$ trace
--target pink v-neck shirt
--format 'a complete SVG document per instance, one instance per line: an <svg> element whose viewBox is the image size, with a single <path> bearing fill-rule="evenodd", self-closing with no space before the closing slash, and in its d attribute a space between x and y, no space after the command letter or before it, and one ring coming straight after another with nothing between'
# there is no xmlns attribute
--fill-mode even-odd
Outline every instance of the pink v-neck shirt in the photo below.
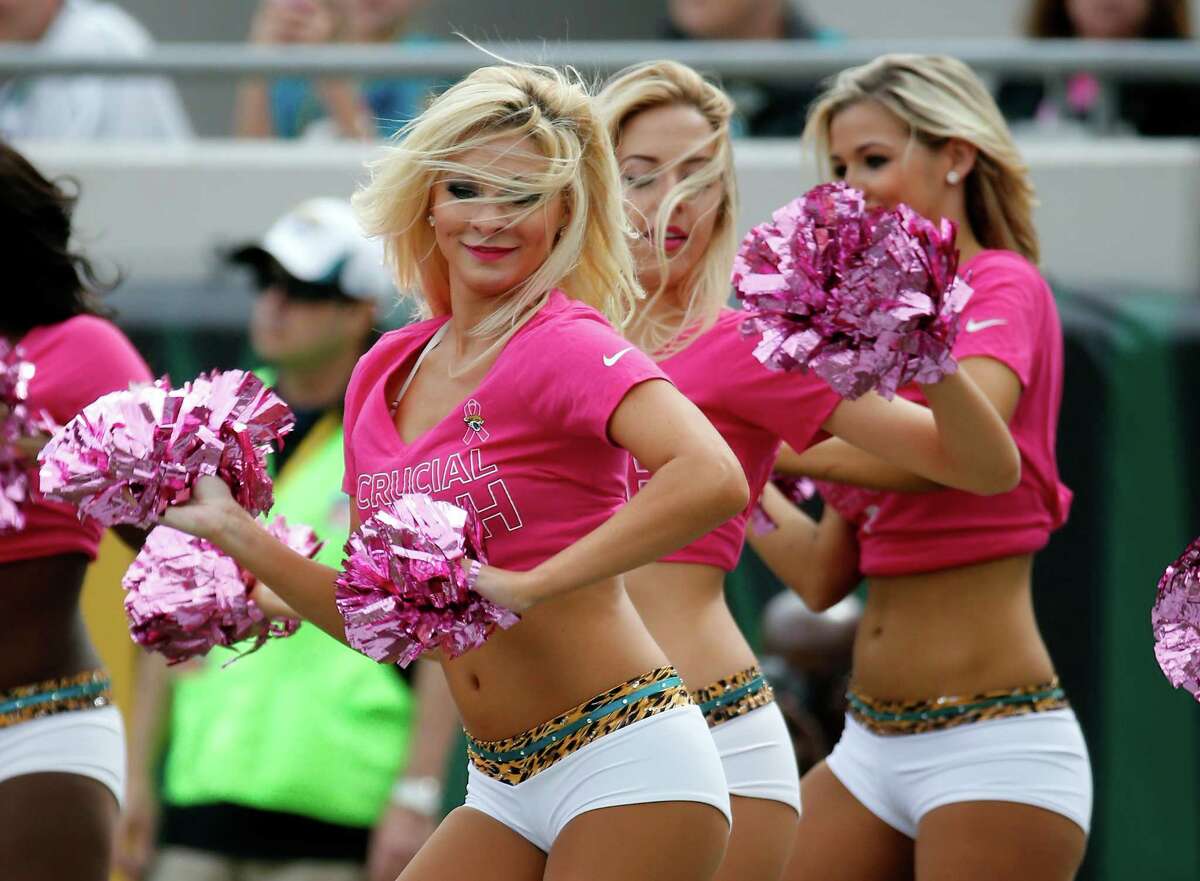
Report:
<svg viewBox="0 0 1200 881"><path fill-rule="evenodd" d="M108 321L89 315L81 315L56 324L36 327L19 342L27 360L35 365L35 374L30 384L28 404L33 411L44 410L59 424L65 424L87 405L107 393L127 388L131 382L143 382L151 379L149 368L120 330ZM73 506L45 501L36 491L38 470L35 465L30 472L33 498L23 506L27 524L21 531L0 535L0 563L77 552L95 558L103 530L102 526L90 518L81 522Z"/></svg>
<svg viewBox="0 0 1200 881"><path fill-rule="evenodd" d="M1058 477L1055 448L1063 379L1063 338L1053 294L1035 266L1013 251L983 251L961 267L974 291L962 315L953 355L960 361L978 356L995 359L1012 370L1021 383L1021 396L1009 425L1021 458L1022 474L1018 486L1008 493L985 497L955 490L920 493L875 493L857 521L861 571L867 576L894 576L941 570L1040 550L1068 517L1072 494ZM900 390L906 398L925 403L916 386Z"/></svg>
<svg viewBox="0 0 1200 881"><path fill-rule="evenodd" d="M345 488L363 521L401 493L420 492L440 500L474 508L484 525L489 563L504 568L526 572L591 532L627 501L626 476L628 453L613 444L608 435L609 420L627 393L643 381L666 378L657 365L616 333L599 312L556 291L542 308L510 338L477 388L429 431L405 444L393 422L386 390L392 378L411 370L417 355L448 318L431 319L385 334L357 364L347 389L345 412Z"/></svg>
<svg viewBox="0 0 1200 881"><path fill-rule="evenodd" d="M679 389L702 410L736 455L748 480L751 498L755 503L770 475L782 439L800 451L822 436L821 427L841 400L837 394L817 375L770 371L752 356L756 340L742 336L740 326L746 316L740 310L724 309L713 326L659 365ZM664 558L663 562L708 564L730 572L736 566L744 542L746 525L753 503L743 512L688 546ZM629 476L630 493L637 492L651 476L631 457Z"/></svg>

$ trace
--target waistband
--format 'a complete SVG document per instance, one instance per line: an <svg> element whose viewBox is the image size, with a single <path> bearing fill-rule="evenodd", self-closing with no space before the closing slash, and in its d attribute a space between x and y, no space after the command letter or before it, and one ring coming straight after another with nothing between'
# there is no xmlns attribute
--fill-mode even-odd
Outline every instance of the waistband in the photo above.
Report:
<svg viewBox="0 0 1200 881"><path fill-rule="evenodd" d="M43 717L73 711L105 707L112 703L111 682L104 670L90 670L68 676L15 687L6 691L0 691L0 729Z"/></svg>
<svg viewBox="0 0 1200 881"><path fill-rule="evenodd" d="M585 746L613 732L670 709L691 704L688 693L674 667L667 666L653 670L607 690L544 723L515 736L494 741L479 741L467 734L467 749L469 760L480 772L509 785L521 783Z"/></svg>
<svg viewBox="0 0 1200 881"><path fill-rule="evenodd" d="M774 700L774 691L763 675L761 668L756 665L725 678L717 680L709 685L691 692L692 700L698 704L710 728L770 703Z"/></svg>
<svg viewBox="0 0 1200 881"><path fill-rule="evenodd" d="M848 711L853 719L877 735L903 735L935 731L983 721L1068 708L1069 704L1057 677L1048 682L1024 686L1009 690L997 690L966 697L946 696L930 699L898 700L883 700L870 697L852 689L847 694Z"/></svg>

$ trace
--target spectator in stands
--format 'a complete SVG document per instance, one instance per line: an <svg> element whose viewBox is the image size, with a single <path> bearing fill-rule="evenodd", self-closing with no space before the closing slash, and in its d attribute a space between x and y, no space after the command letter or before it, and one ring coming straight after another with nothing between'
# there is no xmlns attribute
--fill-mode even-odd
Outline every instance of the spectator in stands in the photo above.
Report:
<svg viewBox="0 0 1200 881"><path fill-rule="evenodd" d="M1053 131L1081 124L1150 136L1200 136L1200 87L1192 83L1113 79L1110 89L1094 76L1082 71L1057 84L1035 79L1015 79L1001 83L996 100L1009 121L1028 121L1032 126ZM1188 0L1035 0L1030 7L1026 27L1027 36L1038 39L1124 40L1129 39L1181 40L1191 38Z"/></svg>
<svg viewBox="0 0 1200 881"><path fill-rule="evenodd" d="M135 881L149 871L153 879L320 879L324 881L393 881L432 831L441 811L441 777L457 718L438 665L421 661L407 671L373 662L307 623L296 633L226 667L234 654L218 649L191 670L169 672L157 656L142 657L131 742L129 791L119 839L120 868ZM241 249L233 257L253 270L258 292L250 328L251 346L269 368L258 371L294 409L298 423L272 464L276 473L274 513L313 527L326 544L316 559L337 567L350 521L349 501L341 490L343 459L342 397L353 366L373 340L372 326L380 311L390 309L396 297L379 247L362 237L347 200L314 198L280 219L260 242ZM170 718L163 773L160 854L153 855L158 801L154 779L156 732Z"/></svg>
<svg viewBox="0 0 1200 881"><path fill-rule="evenodd" d="M693 40L828 40L837 38L832 32L812 27L792 0L668 0L668 20L662 28L663 36L669 39ZM774 137L789 137L801 134L808 105L817 93L817 84L808 82L796 83L763 82L751 79L731 78L722 83L726 92L734 99L737 109L733 127L735 135Z"/></svg>
<svg viewBox="0 0 1200 881"><path fill-rule="evenodd" d="M170 82L154 77L78 75L70 76L12 77L0 80L0 137L11 140L33 139L180 140L191 136L191 127L178 94ZM152 45L151 36L136 20L117 6L92 0L0 0L0 42L35 44L49 55L68 55L80 52L117 57L143 56Z"/></svg>
<svg viewBox="0 0 1200 881"><path fill-rule="evenodd" d="M236 106L235 131L242 137L327 137L356 138L387 137L419 112L436 83L425 79L381 79L359 83L347 78L283 79L270 84L262 78L246 81L239 89ZM412 19L424 0L261 0L251 26L250 41L259 45L356 43L367 44L421 44L429 39L410 30Z"/></svg>

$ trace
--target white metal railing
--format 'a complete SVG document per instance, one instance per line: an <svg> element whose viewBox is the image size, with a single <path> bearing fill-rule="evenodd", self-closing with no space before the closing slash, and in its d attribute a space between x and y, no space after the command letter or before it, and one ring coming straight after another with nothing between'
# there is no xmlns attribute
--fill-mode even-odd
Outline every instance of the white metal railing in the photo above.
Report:
<svg viewBox="0 0 1200 881"><path fill-rule="evenodd" d="M1200 43L1193 41L1093 41L1071 40L958 39L952 40L849 40L837 42L789 41L601 41L487 43L487 48L509 60L573 66L586 73L605 73L651 58L672 58L720 76L781 80L821 77L888 52L940 53L954 55L981 72L1055 78L1084 69L1100 77L1200 82ZM52 55L32 45L0 43L0 78L36 74L161 74L188 78L225 79L253 75L325 74L456 77L490 62L488 56L466 42L452 40L442 43L382 46L340 45L268 47L234 43L162 43L138 57L115 57L93 53Z"/></svg>

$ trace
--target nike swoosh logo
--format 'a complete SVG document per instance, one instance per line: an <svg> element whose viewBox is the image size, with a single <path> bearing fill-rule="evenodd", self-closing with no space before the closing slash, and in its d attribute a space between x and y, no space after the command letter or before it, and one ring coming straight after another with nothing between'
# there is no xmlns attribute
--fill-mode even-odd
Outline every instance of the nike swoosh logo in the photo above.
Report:
<svg viewBox="0 0 1200 881"><path fill-rule="evenodd" d="M622 350L611 356L602 356L603 363L607 367L612 367L626 354L634 348L632 345Z"/></svg>
<svg viewBox="0 0 1200 881"><path fill-rule="evenodd" d="M968 320L965 327L967 333L974 333L994 326L998 326L1007 324L1007 320L1002 318L998 318L980 321L976 321L972 319Z"/></svg>

